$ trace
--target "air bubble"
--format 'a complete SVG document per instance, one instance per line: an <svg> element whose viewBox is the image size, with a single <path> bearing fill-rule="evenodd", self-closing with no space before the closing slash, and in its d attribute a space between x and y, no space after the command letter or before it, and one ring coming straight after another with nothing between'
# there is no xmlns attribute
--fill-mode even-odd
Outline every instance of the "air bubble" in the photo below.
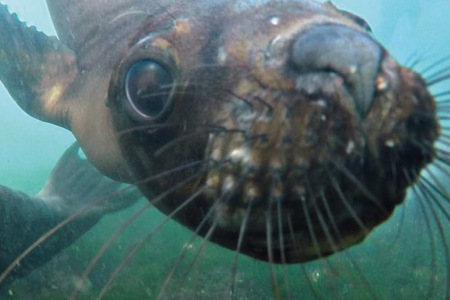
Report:
<svg viewBox="0 0 450 300"><path fill-rule="evenodd" d="M280 23L280 18L278 17L274 17L270 18L269 22L274 26L278 26Z"/></svg>

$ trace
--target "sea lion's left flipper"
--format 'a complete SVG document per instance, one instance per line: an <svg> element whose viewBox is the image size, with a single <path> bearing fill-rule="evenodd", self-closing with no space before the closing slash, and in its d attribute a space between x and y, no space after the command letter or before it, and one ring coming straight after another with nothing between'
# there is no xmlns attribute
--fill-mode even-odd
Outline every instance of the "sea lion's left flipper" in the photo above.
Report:
<svg viewBox="0 0 450 300"><path fill-rule="evenodd" d="M75 143L65 153L59 161L42 191L37 196L32 196L0 186L0 274L26 249L41 237L63 221L80 211L84 211L72 221L54 233L20 262L5 282L10 282L16 278L24 276L45 263L88 231L106 214L130 206L140 198L140 193L133 189L124 187L124 185L109 179L100 174L88 161L79 155L79 146Z"/></svg>
<svg viewBox="0 0 450 300"><path fill-rule="evenodd" d="M100 198L105 197L109 198L96 205L90 210L90 214L97 214L101 215L123 209L134 203L140 196L139 192L135 189L126 188L124 184L110 179L100 173L84 156L78 144L76 143L67 149L54 168L46 184L37 196L52 204L55 207L66 213L71 212L76 212Z"/></svg>
<svg viewBox="0 0 450 300"><path fill-rule="evenodd" d="M55 37L50 37L32 27L28 27L25 23L19 21L15 14L10 14L5 5L0 4L0 79L21 108L30 115L39 119L53 123L68 128L64 104L60 100L68 87L75 79L78 73L75 54Z"/></svg>

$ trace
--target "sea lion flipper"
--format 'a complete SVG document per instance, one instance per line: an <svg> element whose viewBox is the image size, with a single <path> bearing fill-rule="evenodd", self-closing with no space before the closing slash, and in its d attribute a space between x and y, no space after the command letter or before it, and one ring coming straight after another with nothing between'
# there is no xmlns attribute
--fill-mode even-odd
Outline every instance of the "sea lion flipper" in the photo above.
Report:
<svg viewBox="0 0 450 300"><path fill-rule="evenodd" d="M67 149L56 165L43 189L39 192L38 196L46 200L56 202L59 207L66 212L71 211L77 211L103 197L108 199L95 206L95 212L102 214L119 210L136 202L140 196L136 189L126 188L124 184L110 179L101 174L83 155L80 151L80 146L75 142L72 146Z"/></svg>
<svg viewBox="0 0 450 300"><path fill-rule="evenodd" d="M64 105L59 101L67 88L75 79L78 73L75 54L55 37L50 37L32 27L28 27L25 23L19 21L15 14L10 14L5 5L0 4L0 79L21 108L30 115L39 119L53 123L68 128L68 121Z"/></svg>
<svg viewBox="0 0 450 300"><path fill-rule="evenodd" d="M55 167L46 185L38 195L32 196L0 185L0 279L2 274L15 259L26 249L44 235L69 218L79 212L83 212L66 225L52 234L20 262L4 282L0 282L0 287L16 278L24 276L48 261L62 250L70 245L90 229L106 214L130 206L141 197L138 191L124 188L122 184L104 177L85 159L79 155L79 145L74 143L64 154Z"/></svg>

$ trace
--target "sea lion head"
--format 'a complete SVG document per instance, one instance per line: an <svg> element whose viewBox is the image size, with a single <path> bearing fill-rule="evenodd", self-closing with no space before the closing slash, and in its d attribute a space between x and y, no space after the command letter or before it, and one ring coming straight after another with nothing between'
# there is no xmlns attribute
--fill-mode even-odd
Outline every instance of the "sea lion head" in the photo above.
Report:
<svg viewBox="0 0 450 300"><path fill-rule="evenodd" d="M325 256L360 242L373 228L390 216L394 208L404 200L407 188L415 182L419 172L435 157L433 145L439 133L434 101L423 79L416 73L399 65L373 37L368 26L362 19L337 9L329 3L321 4L310 1L268 1L255 5L235 4L213 5L200 10L183 11L175 5L144 23L130 40L114 70L109 89L108 102L121 152L142 192L150 199L162 192L168 196L154 204L168 215L194 196L194 201L173 214L179 222L221 245L262 260L289 263L306 261ZM170 172L155 180L152 175Z"/></svg>

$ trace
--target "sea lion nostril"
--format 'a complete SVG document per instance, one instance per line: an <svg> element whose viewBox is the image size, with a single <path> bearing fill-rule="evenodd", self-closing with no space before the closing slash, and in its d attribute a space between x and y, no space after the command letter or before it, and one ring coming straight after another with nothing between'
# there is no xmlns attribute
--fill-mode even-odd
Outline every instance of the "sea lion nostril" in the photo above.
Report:
<svg viewBox="0 0 450 300"><path fill-rule="evenodd" d="M382 49L378 43L373 40L370 36L349 27L338 25L327 24L315 27L302 34L294 41L291 56L291 62L300 73L321 72L329 72L336 73L342 76L349 91L352 95L354 99L356 108L361 117L365 117L371 106L375 88L376 81L382 56Z"/></svg>

